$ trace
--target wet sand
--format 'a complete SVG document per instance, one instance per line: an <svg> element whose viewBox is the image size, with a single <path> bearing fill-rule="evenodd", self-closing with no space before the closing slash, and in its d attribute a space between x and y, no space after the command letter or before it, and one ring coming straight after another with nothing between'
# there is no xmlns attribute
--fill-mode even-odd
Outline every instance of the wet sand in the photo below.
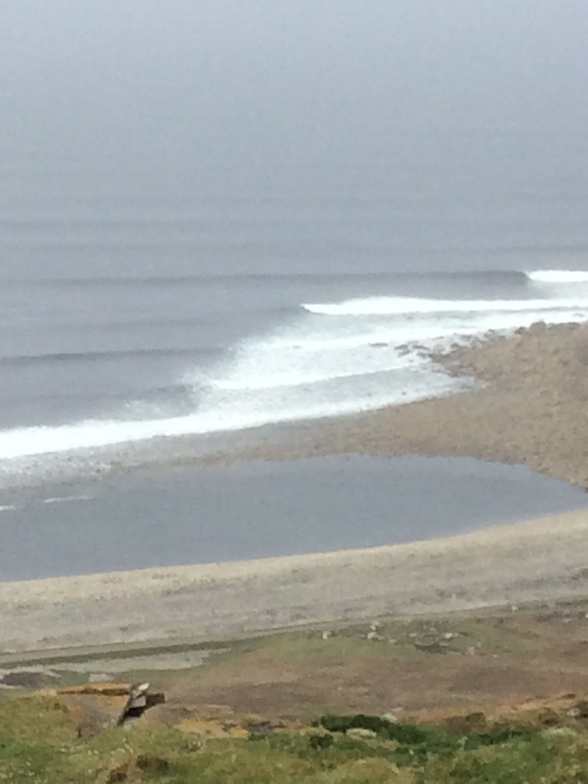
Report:
<svg viewBox="0 0 588 784"><path fill-rule="evenodd" d="M580 511L443 539L378 548L220 564L166 568L0 584L1 652L161 641L170 644L179 639L199 641L216 640L292 626L374 617L387 614L445 611L587 595L586 542L588 538L588 511Z"/></svg>

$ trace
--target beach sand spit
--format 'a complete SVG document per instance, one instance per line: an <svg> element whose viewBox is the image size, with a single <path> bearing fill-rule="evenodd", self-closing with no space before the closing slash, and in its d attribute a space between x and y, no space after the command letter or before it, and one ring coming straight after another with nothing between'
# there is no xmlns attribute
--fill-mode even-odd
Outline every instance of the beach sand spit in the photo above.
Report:
<svg viewBox="0 0 588 784"><path fill-rule="evenodd" d="M582 511L436 540L368 549L218 564L164 568L0 584L0 652L69 647L191 639L197 642L235 637L292 626L373 617L391 614L457 610L587 595L586 544L588 540L588 511Z"/></svg>
<svg viewBox="0 0 588 784"><path fill-rule="evenodd" d="M473 344L433 355L433 359L447 371L457 376L467 376L479 382L471 389L458 394L388 407L356 415L295 424L288 428L287 437L276 444L267 443L244 451L239 457L266 459L291 459L349 453L389 456L416 454L432 456L464 456L512 464L520 464L545 475L564 480L588 489L588 325L568 324L549 326L539 323L508 337L488 335Z"/></svg>

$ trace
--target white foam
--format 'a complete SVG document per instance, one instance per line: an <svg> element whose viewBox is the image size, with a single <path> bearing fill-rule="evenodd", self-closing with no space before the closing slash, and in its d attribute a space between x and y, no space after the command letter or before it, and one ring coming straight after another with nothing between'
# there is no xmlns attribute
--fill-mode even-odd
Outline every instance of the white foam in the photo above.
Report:
<svg viewBox="0 0 588 784"><path fill-rule="evenodd" d="M542 320L549 324L588 320L588 289L563 297L558 287L566 288L571 276L581 274L570 271L541 271L530 275L538 275L551 296L530 299L474 300L452 300L400 297L371 297L304 305L294 319L268 334L246 340L224 363L217 364L205 379L200 373L187 373L183 381L194 389L194 411L187 415L165 416L143 403L136 419L85 420L66 425L19 428L0 432L0 460L8 461L47 455L66 455L63 459L69 462L71 452L93 454L92 450L166 437L177 437L243 429L276 422L349 413L445 393L455 388L456 380L441 373L427 359L427 349L448 347L453 343L492 330L504 332Z"/></svg>
<svg viewBox="0 0 588 784"><path fill-rule="evenodd" d="M227 432L260 426L274 422L286 422L304 418L315 418L329 414L336 415L354 412L375 406L381 406L391 402L389 393L376 397L370 393L364 398L333 400L326 404L317 400L313 405L292 405L288 408L249 407L246 411L239 410L239 406L219 407L217 411L161 420L148 420L132 423L113 420L80 422L69 426L22 428L0 433L0 459L7 460L34 456L53 455L100 448L161 438ZM420 396L430 395L430 386L424 386Z"/></svg>
<svg viewBox="0 0 588 784"><path fill-rule="evenodd" d="M371 372L384 372L392 370L399 363L391 363L389 367L383 367L378 370L370 370L362 371L359 367L355 370L346 372L325 370L321 373L302 375L279 375L213 382L216 389L236 392L242 391L269 390L284 388L292 389L296 387L302 387L328 381L332 381L362 377Z"/></svg>
<svg viewBox="0 0 588 784"><path fill-rule="evenodd" d="M298 387L341 379L356 377L376 372L388 372L410 365L410 356L400 356L397 350L399 344L398 335L394 341L390 330L382 341L377 335L359 335L353 338L315 340L298 338L294 343L283 340L270 340L265 343L247 345L232 365L211 382L212 389L232 392L247 390L267 390Z"/></svg>
<svg viewBox="0 0 588 784"><path fill-rule="evenodd" d="M542 312L573 309L586 307L588 303L586 297L571 299L487 300L451 300L398 297L371 297L351 299L336 303L302 304L304 309L315 314L334 316L399 315L430 314L451 314L488 312L492 313L525 312L532 311L537 313L540 319Z"/></svg>
<svg viewBox="0 0 588 784"><path fill-rule="evenodd" d="M81 501L89 501L94 499L94 496L82 495L74 495L70 496L66 496L50 497L43 499L42 503L48 505L65 503Z"/></svg>
<svg viewBox="0 0 588 784"><path fill-rule="evenodd" d="M12 459L37 455L44 455L110 446L123 443L149 439L159 436L188 434L191 430L187 427L190 417L180 417L167 420L149 420L132 422L113 420L87 420L68 425L18 428L0 432L0 459Z"/></svg>
<svg viewBox="0 0 588 784"><path fill-rule="evenodd" d="M560 283L564 284L575 283L588 283L588 271L578 270L538 270L525 273L530 281L537 282L555 284Z"/></svg>

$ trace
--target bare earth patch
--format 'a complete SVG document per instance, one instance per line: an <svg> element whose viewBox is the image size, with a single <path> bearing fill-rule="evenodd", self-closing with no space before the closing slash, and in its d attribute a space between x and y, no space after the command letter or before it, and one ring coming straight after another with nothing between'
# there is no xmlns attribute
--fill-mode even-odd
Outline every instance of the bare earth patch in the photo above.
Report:
<svg viewBox="0 0 588 784"><path fill-rule="evenodd" d="M536 606L513 611L509 608L480 614L460 613L414 619L393 619L347 626L335 626L327 633L321 629L270 636L235 644L229 651L213 656L197 671L153 674L153 682L167 693L167 702L149 716L154 720L173 720L190 706L196 714L205 705L225 705L237 712L259 714L273 719L304 720L323 712L389 714L401 719L434 711L470 711L518 705L532 699L547 699L559 694L588 695L588 665L585 658L588 641L588 601L548 608ZM427 653L419 643L434 639L443 644L435 653Z"/></svg>

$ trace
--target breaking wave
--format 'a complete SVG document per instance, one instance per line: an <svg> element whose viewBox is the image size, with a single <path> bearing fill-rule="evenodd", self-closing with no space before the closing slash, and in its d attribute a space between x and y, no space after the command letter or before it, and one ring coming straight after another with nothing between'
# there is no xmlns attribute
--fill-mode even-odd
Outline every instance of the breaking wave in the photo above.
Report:
<svg viewBox="0 0 588 784"><path fill-rule="evenodd" d="M562 284L575 283L588 283L588 271L574 270L536 270L538 271L527 272L526 274L529 280L534 282Z"/></svg>
<svg viewBox="0 0 588 784"><path fill-rule="evenodd" d="M397 315L432 314L507 313L518 313L535 312L539 318L543 312L566 311L586 306L586 298L580 298L556 300L544 299L528 300L445 300L401 297L372 297L347 300L339 303L304 304L302 307L310 313L339 316L372 315Z"/></svg>
<svg viewBox="0 0 588 784"><path fill-rule="evenodd" d="M175 381L188 391L190 411L175 415L141 401L129 401L124 413L52 426L14 428L0 432L0 460L8 461L39 456L60 455L164 438L237 430L273 423L355 412L448 393L461 383L444 374L429 361L429 352L492 330L505 332L540 320L551 323L588 321L588 272L568 270L542 270L525 273L527 297L521 295L518 276L499 298L462 299L446 293L445 297L371 296L303 304L296 312L282 314L281 323L269 331L243 340L221 358L205 366L190 367L191 358L186 355L185 374ZM76 354L53 357L59 361L76 361ZM31 357L20 357L11 361L37 361ZM129 417L129 409L135 405L137 414Z"/></svg>

